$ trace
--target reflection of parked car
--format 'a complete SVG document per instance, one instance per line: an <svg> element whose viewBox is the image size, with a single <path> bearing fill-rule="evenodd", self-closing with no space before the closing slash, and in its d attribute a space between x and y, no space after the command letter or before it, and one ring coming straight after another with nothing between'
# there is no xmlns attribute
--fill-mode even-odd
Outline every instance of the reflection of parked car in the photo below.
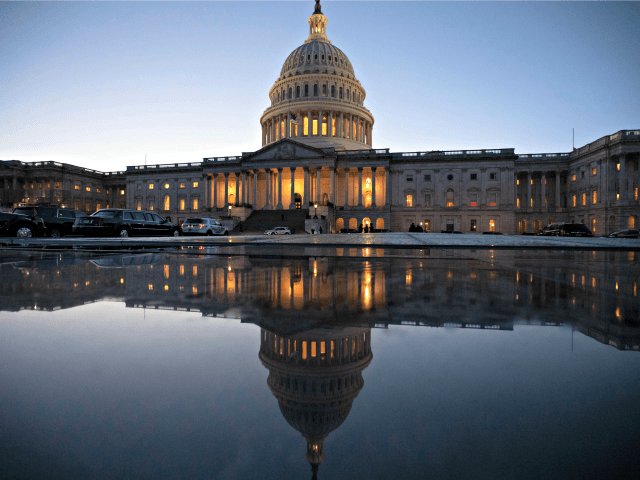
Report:
<svg viewBox="0 0 640 480"><path fill-rule="evenodd" d="M606 236L606 237L611 238L640 238L640 230L636 229L627 229L629 230L624 230L616 232L614 232Z"/></svg>
<svg viewBox="0 0 640 480"><path fill-rule="evenodd" d="M341 228L340 233L347 234L355 233L359 233L357 229L342 229Z"/></svg>
<svg viewBox="0 0 640 480"><path fill-rule="evenodd" d="M137 236L150 236L167 235L178 236L182 234L179 227L171 222L169 218L165 219L155 212L118 209L102 209L89 216L77 219L72 232L77 235L98 236L118 236L122 237Z"/></svg>
<svg viewBox="0 0 640 480"><path fill-rule="evenodd" d="M44 232L44 224L41 218L35 216L31 217L26 215L0 212L0 236L13 236L21 238L27 238L40 235ZM31 213L35 213L34 209L30 209Z"/></svg>
<svg viewBox="0 0 640 480"><path fill-rule="evenodd" d="M590 237L594 235L592 233L585 224L579 223L554 223L548 225L538 233L538 235L549 236L561 236L584 237Z"/></svg>
<svg viewBox="0 0 640 480"><path fill-rule="evenodd" d="M218 220L209 218L187 218L182 225L182 231L183 235L205 235L209 236L216 235L229 235L228 228L222 225Z"/></svg>
<svg viewBox="0 0 640 480"><path fill-rule="evenodd" d="M60 208L53 206L37 206L31 207L23 206L14 208L13 213L28 215L35 209L38 215L43 219L45 227L44 235L56 238L66 235L70 235L76 218L84 217L88 216L85 213L78 210L64 208Z"/></svg>
<svg viewBox="0 0 640 480"><path fill-rule="evenodd" d="M274 227L273 229L267 230L263 233L266 235L278 235L291 234L291 232L288 227Z"/></svg>

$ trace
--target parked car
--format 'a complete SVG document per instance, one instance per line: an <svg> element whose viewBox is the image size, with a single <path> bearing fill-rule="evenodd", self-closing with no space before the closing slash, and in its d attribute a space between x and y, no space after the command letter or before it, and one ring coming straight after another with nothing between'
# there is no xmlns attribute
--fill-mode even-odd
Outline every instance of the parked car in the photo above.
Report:
<svg viewBox="0 0 640 480"><path fill-rule="evenodd" d="M592 233L585 224L579 223L554 223L548 225L538 233L538 235L549 236L561 236L584 237L590 237L594 235Z"/></svg>
<svg viewBox="0 0 640 480"><path fill-rule="evenodd" d="M611 238L640 238L640 230L638 229L626 229L628 230L617 231L619 232L614 232L608 235L606 235L606 237Z"/></svg>
<svg viewBox="0 0 640 480"><path fill-rule="evenodd" d="M181 231L179 226L171 222L169 218L163 218L155 212L124 209L101 209L89 216L76 219L73 229L73 234L91 236L117 236L121 237L138 236L157 236L161 235L180 236Z"/></svg>
<svg viewBox="0 0 640 480"><path fill-rule="evenodd" d="M65 208L59 208L55 206L36 206L32 207L26 206L15 207L13 213L28 215L34 210L36 211L38 216L42 218L44 222L45 228L43 235L55 238L71 234L76 218L84 217L88 216L82 211Z"/></svg>
<svg viewBox="0 0 640 480"><path fill-rule="evenodd" d="M263 233L266 235L278 235L291 234L291 232L288 227L274 227L273 229L267 230Z"/></svg>
<svg viewBox="0 0 640 480"><path fill-rule="evenodd" d="M209 218L187 218L182 225L182 235L205 235L209 236L216 235L223 235L228 236L229 232L227 227L222 225L218 220Z"/></svg>
<svg viewBox="0 0 640 480"><path fill-rule="evenodd" d="M0 212L0 236L13 236L21 238L28 238L41 235L44 230L44 223L42 219L34 215L30 216L19 214ZM35 214L34 210L31 214Z"/></svg>

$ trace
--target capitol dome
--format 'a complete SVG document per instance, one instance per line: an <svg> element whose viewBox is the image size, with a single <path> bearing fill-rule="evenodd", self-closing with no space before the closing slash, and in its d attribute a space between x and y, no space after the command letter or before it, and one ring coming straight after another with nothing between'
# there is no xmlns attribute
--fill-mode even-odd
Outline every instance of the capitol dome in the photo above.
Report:
<svg viewBox="0 0 640 480"><path fill-rule="evenodd" d="M363 104L367 93L355 76L353 67L347 56L328 39L326 34L327 18L322 12L320 4L317 0L314 12L309 18L309 38L288 56L283 65L279 76L269 92L271 106L265 110L261 118L262 134L262 146L268 145L285 138L291 138L298 142L320 148L333 148L337 150L355 150L372 149L372 138L373 117Z"/></svg>

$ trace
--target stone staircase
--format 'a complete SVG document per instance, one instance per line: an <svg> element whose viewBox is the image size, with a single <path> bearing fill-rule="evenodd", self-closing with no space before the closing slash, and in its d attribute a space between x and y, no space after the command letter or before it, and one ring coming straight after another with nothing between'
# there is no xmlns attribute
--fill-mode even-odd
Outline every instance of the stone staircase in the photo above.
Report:
<svg viewBox="0 0 640 480"><path fill-rule="evenodd" d="M305 229L305 220L310 210L258 210L252 212L250 216L245 220L234 227L234 232L251 233L261 233L276 226L282 226L287 227L291 230L292 234L299 233L304 233ZM284 214L284 220L281 219Z"/></svg>

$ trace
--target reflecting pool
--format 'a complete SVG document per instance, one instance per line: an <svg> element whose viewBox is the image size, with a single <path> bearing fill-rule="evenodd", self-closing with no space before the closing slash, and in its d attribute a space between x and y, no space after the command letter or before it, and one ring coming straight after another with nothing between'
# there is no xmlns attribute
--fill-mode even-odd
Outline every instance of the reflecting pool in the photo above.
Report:
<svg viewBox="0 0 640 480"><path fill-rule="evenodd" d="M336 248L284 247L280 250L248 246L191 248L160 252L80 253L0 251L0 478L321 478L633 478L638 472L637 448L640 443L640 308L637 289L640 274L637 252Z"/></svg>

